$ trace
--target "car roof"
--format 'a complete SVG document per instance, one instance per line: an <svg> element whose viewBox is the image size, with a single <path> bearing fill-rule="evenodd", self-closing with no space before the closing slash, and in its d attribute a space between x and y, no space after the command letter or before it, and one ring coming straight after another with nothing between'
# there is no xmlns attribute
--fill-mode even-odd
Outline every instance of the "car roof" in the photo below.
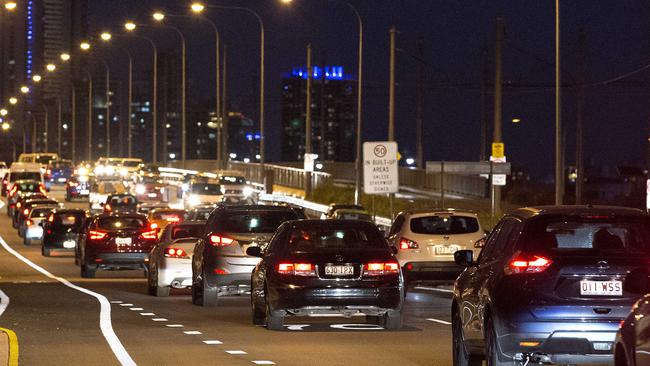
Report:
<svg viewBox="0 0 650 366"><path fill-rule="evenodd" d="M115 218L117 219L123 217L131 217L138 218L146 220L147 219L145 215L137 213L103 213L95 216L100 219L109 218Z"/></svg>
<svg viewBox="0 0 650 366"><path fill-rule="evenodd" d="M295 228L321 228L325 229L348 228L373 228L379 230L375 225L369 222L360 220L329 220L310 219L306 220L298 220L290 221L289 224Z"/></svg>
<svg viewBox="0 0 650 366"><path fill-rule="evenodd" d="M403 211L399 214L407 215L426 214L449 214L470 215L474 216L478 214L471 210L459 210L452 208L443 209L439 208L418 208L416 209L412 209Z"/></svg>
<svg viewBox="0 0 650 366"><path fill-rule="evenodd" d="M258 205L260 204L252 205L241 205L235 204L229 205L219 204L216 209L231 211L292 211L291 207L283 206L276 206Z"/></svg>
<svg viewBox="0 0 650 366"><path fill-rule="evenodd" d="M168 226L171 227L190 226L203 226L207 223L206 222L205 220L186 220L188 221L183 221L178 223L174 223Z"/></svg>
<svg viewBox="0 0 650 366"><path fill-rule="evenodd" d="M536 206L519 208L509 213L509 216L516 217L525 220L533 217L545 215L574 215L578 216L587 215L597 215L636 216L643 216L647 215L641 210L632 208L616 206L605 206L598 205L594 206L590 205L569 205L555 206L549 205L547 206Z"/></svg>

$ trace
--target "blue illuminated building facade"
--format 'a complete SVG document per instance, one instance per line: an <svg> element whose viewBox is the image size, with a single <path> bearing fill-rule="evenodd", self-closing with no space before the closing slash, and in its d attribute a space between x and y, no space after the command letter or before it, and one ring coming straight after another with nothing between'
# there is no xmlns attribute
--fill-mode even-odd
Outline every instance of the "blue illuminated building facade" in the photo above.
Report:
<svg viewBox="0 0 650 366"><path fill-rule="evenodd" d="M321 66L312 68L312 139L313 153L318 154L318 161L350 161L354 160L355 112L356 91L357 81L353 76L345 74L342 66ZM283 74L282 85L282 160L286 162L302 161L305 149L305 126L307 67L295 67L291 72Z"/></svg>

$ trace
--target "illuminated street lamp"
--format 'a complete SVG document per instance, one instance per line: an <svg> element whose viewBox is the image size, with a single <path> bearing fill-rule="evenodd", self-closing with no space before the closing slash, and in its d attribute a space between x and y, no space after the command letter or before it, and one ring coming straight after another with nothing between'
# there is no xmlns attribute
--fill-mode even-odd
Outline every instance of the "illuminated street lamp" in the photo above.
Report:
<svg viewBox="0 0 650 366"><path fill-rule="evenodd" d="M47 64L46 67L47 71L48 71L52 72L56 70L56 65L52 64Z"/></svg>
<svg viewBox="0 0 650 366"><path fill-rule="evenodd" d="M1 126L3 131L6 131L10 129L11 127L11 125L7 122L3 122Z"/></svg>
<svg viewBox="0 0 650 366"><path fill-rule="evenodd" d="M41 81L42 79L42 77L40 75L36 74L34 76L33 74L32 80L37 83Z"/></svg>
<svg viewBox="0 0 650 366"><path fill-rule="evenodd" d="M4 108L3 108L1 109L0 110L0 116L6 116L8 114L8 110Z"/></svg>
<svg viewBox="0 0 650 366"><path fill-rule="evenodd" d="M158 22L162 22L160 21L164 20L165 16L163 13L159 12L155 12L153 15L153 19Z"/></svg>
<svg viewBox="0 0 650 366"><path fill-rule="evenodd" d="M107 32L103 32L100 37L104 41L109 41L112 37L112 35L111 34Z"/></svg>
<svg viewBox="0 0 650 366"><path fill-rule="evenodd" d="M84 51L88 51L91 47L89 43L87 42L84 42L80 43L80 49Z"/></svg>
<svg viewBox="0 0 650 366"><path fill-rule="evenodd" d="M280 2L284 4L288 4L292 3L293 0L279 0L282 1Z"/></svg>
<svg viewBox="0 0 650 366"><path fill-rule="evenodd" d="M196 2L191 5L191 10L195 13L201 13L204 11L205 7L202 3Z"/></svg>
<svg viewBox="0 0 650 366"><path fill-rule="evenodd" d="M65 62L70 60L71 57L70 54L66 53L62 53L60 56L61 60Z"/></svg>
<svg viewBox="0 0 650 366"><path fill-rule="evenodd" d="M18 99L15 97L10 97L9 99L9 103L13 105L17 104L18 103Z"/></svg>
<svg viewBox="0 0 650 366"><path fill-rule="evenodd" d="M20 90L21 92L21 93L25 94L29 93L30 90L29 87L25 86L21 86Z"/></svg>
<svg viewBox="0 0 650 366"><path fill-rule="evenodd" d="M134 22L129 21L124 24L125 29L130 32L135 30L137 26L136 25Z"/></svg>
<svg viewBox="0 0 650 366"><path fill-rule="evenodd" d="M4 5L5 7L8 11L12 11L16 9L17 5L17 3L12 1L8 2L7 1Z"/></svg>

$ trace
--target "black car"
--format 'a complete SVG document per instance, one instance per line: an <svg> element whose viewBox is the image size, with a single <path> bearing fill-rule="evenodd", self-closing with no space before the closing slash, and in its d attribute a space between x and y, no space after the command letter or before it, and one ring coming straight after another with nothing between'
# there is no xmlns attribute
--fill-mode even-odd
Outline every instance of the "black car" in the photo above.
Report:
<svg viewBox="0 0 650 366"><path fill-rule="evenodd" d="M616 339L614 355L614 366L639 366L650 365L650 294L647 294L636 302L628 316L621 324Z"/></svg>
<svg viewBox="0 0 650 366"><path fill-rule="evenodd" d="M138 214L102 214L92 218L86 226L84 234L77 251L77 261L81 268L81 276L85 278L94 278L98 269L143 269L146 277L147 273L147 262L149 253L156 243L158 238L156 230L151 228L145 216Z"/></svg>
<svg viewBox="0 0 650 366"><path fill-rule="evenodd" d="M78 241L84 230L85 222L88 217L87 212L81 209L58 209L53 212L43 224L42 256L50 256L52 252L75 252Z"/></svg>
<svg viewBox="0 0 650 366"><path fill-rule="evenodd" d="M259 262L259 258L247 255L245 250L250 246L266 246L278 227L285 222L295 220L299 218L291 208L278 206L246 205L239 206L219 205L210 215L207 221L205 229L193 252L192 263L192 295L193 303L197 305L206 306L217 304L217 295L221 296L230 293L242 294L249 289L251 272L255 265Z"/></svg>
<svg viewBox="0 0 650 366"><path fill-rule="evenodd" d="M199 205L187 211L185 216L185 220L194 221L194 220L203 221L207 220L212 212L216 207L216 205L209 204L205 205Z"/></svg>
<svg viewBox="0 0 650 366"><path fill-rule="evenodd" d="M50 205L54 206L59 205L59 202L53 199L47 198L41 198L41 196L36 196L38 197L28 199L21 201L21 205L19 209L15 209L12 218L12 223L14 228L18 228L25 219L29 216L30 210L33 205Z"/></svg>
<svg viewBox="0 0 650 366"><path fill-rule="evenodd" d="M370 321L387 329L399 329L402 325L402 308L404 300L404 283L399 264L383 236L376 226L366 222L347 220L326 221L318 220L301 220L284 224L277 232L267 248L262 251L260 247L248 247L248 255L261 256L262 260L254 269L252 275L251 302L254 325L265 325L270 329L278 330L283 328L284 316L339 315L350 316L364 313Z"/></svg>
<svg viewBox="0 0 650 366"><path fill-rule="evenodd" d="M90 191L90 183L87 177L83 176L81 177L77 176L73 176L67 181L66 188L66 192L65 201L71 201L77 198L89 197Z"/></svg>
<svg viewBox="0 0 650 366"><path fill-rule="evenodd" d="M474 260L472 250L459 250L454 255L456 262L466 268L456 281L452 301L453 356L455 365L480 365L481 359L487 359L489 365L500 365L518 363L571 364L613 362L613 347L619 324L627 315L634 302L645 293L650 292L648 277L650 258L650 218L640 210L602 206L544 206L519 209L504 217L489 235L478 259Z"/></svg>
<svg viewBox="0 0 650 366"><path fill-rule="evenodd" d="M103 207L105 213L136 213L138 208L138 201L136 197L130 194L113 194L108 196L105 203Z"/></svg>

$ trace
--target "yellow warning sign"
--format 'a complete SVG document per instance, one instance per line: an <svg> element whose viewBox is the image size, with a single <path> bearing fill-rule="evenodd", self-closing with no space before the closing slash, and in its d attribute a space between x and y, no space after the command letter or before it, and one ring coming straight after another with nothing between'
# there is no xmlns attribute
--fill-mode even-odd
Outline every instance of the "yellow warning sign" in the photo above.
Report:
<svg viewBox="0 0 650 366"><path fill-rule="evenodd" d="M504 143L500 142L493 142L492 145L492 153L491 155L495 158L503 158L505 155L505 147Z"/></svg>

